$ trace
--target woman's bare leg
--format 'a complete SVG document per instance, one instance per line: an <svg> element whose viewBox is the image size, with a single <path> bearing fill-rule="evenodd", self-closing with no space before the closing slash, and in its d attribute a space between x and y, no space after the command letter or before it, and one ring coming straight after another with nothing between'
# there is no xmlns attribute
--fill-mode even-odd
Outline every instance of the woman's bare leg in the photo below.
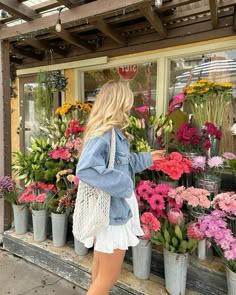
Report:
<svg viewBox="0 0 236 295"><path fill-rule="evenodd" d="M94 254L96 258L96 266L98 266L97 273L96 275L96 269L95 267L94 277L91 285L86 295L108 295L109 291L118 278L119 277L123 261L125 254L126 250L115 249L113 253L105 253L94 250Z"/></svg>
<svg viewBox="0 0 236 295"><path fill-rule="evenodd" d="M99 257L98 253L100 253L94 250L93 256L92 267L92 282L94 282L94 281L97 276L98 271L99 267Z"/></svg>

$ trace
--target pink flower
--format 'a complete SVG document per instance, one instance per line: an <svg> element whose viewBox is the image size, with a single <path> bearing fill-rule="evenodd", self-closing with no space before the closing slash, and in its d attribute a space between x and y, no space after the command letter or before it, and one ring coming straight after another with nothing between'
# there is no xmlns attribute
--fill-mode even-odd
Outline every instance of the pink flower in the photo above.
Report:
<svg viewBox="0 0 236 295"><path fill-rule="evenodd" d="M177 224L179 220L180 223L183 219L184 219L183 214L181 210L176 208L172 208L168 211L167 215L169 222L173 224Z"/></svg>
<svg viewBox="0 0 236 295"><path fill-rule="evenodd" d="M59 159L68 160L71 156L71 154L67 148L63 148L59 147L55 149L48 152L48 155L52 157L54 159Z"/></svg>
<svg viewBox="0 0 236 295"><path fill-rule="evenodd" d="M165 207L164 199L162 195L156 194L154 194L151 198L149 202L152 209L155 210L163 210Z"/></svg>
<svg viewBox="0 0 236 295"><path fill-rule="evenodd" d="M199 168L204 169L205 167L206 161L206 157L202 156L196 156L198 157L194 157L192 164L193 168Z"/></svg>
<svg viewBox="0 0 236 295"><path fill-rule="evenodd" d="M216 156L214 157L213 157L207 160L209 161L207 162L210 168L216 168L223 167L224 163L224 161L222 157Z"/></svg>
<svg viewBox="0 0 236 295"><path fill-rule="evenodd" d="M175 108L175 106L183 102L184 98L185 98L185 94L183 93L178 93L173 99L170 104L168 111L169 112L173 112Z"/></svg>
<svg viewBox="0 0 236 295"><path fill-rule="evenodd" d="M141 224L141 227L144 233L144 235L139 237L142 239L145 240L150 240L151 238L151 230L149 226L145 224Z"/></svg>
<svg viewBox="0 0 236 295"><path fill-rule="evenodd" d="M152 230L157 231L159 230L161 226L160 223L154 216L151 212L144 212L141 216L141 222L144 224L149 225Z"/></svg>
<svg viewBox="0 0 236 295"><path fill-rule="evenodd" d="M46 193L42 193L38 195L37 195L35 199L36 202L44 202L47 197Z"/></svg>
<svg viewBox="0 0 236 295"><path fill-rule="evenodd" d="M187 234L188 238L197 239L204 239L204 235L200 230L200 224L196 222L194 223L192 223L188 224L187 229Z"/></svg>
<svg viewBox="0 0 236 295"><path fill-rule="evenodd" d="M144 113L150 108L146 105L142 105L144 106L141 106L137 108L135 108L135 110L141 113Z"/></svg>
<svg viewBox="0 0 236 295"><path fill-rule="evenodd" d="M223 153L223 157L226 159L232 159L236 158L236 155L232 153L228 152L224 152L226 153Z"/></svg>

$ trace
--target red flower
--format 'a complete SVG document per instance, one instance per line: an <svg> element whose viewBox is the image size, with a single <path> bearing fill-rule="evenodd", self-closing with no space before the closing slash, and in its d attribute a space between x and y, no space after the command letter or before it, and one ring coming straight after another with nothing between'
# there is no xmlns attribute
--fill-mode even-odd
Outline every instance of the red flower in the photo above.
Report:
<svg viewBox="0 0 236 295"><path fill-rule="evenodd" d="M209 140L205 140L207 141L203 142L202 147L202 149L207 150L211 147L211 144Z"/></svg>

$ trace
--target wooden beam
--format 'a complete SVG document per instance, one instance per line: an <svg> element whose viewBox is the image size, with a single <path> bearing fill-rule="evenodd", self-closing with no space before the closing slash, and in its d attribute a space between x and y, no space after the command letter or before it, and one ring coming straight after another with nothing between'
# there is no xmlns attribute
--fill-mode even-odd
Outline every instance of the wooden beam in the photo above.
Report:
<svg viewBox="0 0 236 295"><path fill-rule="evenodd" d="M36 39L27 38L23 40L21 40L25 43L32 46L32 47L37 48L39 49L53 52L63 57L66 55L66 52L57 47L53 46L51 46L48 42L42 41L40 41Z"/></svg>
<svg viewBox="0 0 236 295"><path fill-rule="evenodd" d="M185 5L190 4L201 1L203 0L171 0L173 1L166 2L162 4L162 6L158 8L158 11L163 12L161 11L165 11L171 9L175 9L177 7Z"/></svg>
<svg viewBox="0 0 236 295"><path fill-rule="evenodd" d="M11 111L10 88L10 70L9 47L9 42L6 40L1 40L0 45L0 86L1 90L0 95L0 156L0 175L3 176L7 175L11 175ZM6 213L4 207L4 200L0 196L0 242L1 244L4 230L4 226L6 217L5 215Z"/></svg>
<svg viewBox="0 0 236 295"><path fill-rule="evenodd" d="M236 4L234 7L233 23L233 29L236 33Z"/></svg>
<svg viewBox="0 0 236 295"><path fill-rule="evenodd" d="M124 46L127 45L127 41L126 40L123 36L116 32L114 28L110 25L106 23L103 19L98 19L100 20L90 21L94 26L96 28L102 32L107 36L108 36L115 41L115 42Z"/></svg>
<svg viewBox="0 0 236 295"><path fill-rule="evenodd" d="M18 55L30 58L41 61L42 59L43 61L44 54L36 54L30 51L28 51L18 48L13 47L15 46L11 46L10 51L13 55Z"/></svg>
<svg viewBox="0 0 236 295"><path fill-rule="evenodd" d="M71 8L75 7L75 5L69 0L57 0L57 2L61 5L63 5L70 9Z"/></svg>
<svg viewBox="0 0 236 295"><path fill-rule="evenodd" d="M167 31L162 22L160 18L156 12L154 11L153 10L151 6L147 7L143 7L141 11L140 9L141 12L145 17L148 21L154 28L159 34L160 36L164 38L167 37Z"/></svg>
<svg viewBox="0 0 236 295"><path fill-rule="evenodd" d="M56 30L51 30L52 33L57 35L58 36L62 39L70 43L71 44L75 45L77 47L82 48L87 50L92 51L92 47L85 41L81 40L65 30L63 30L60 32L54 31Z"/></svg>
<svg viewBox="0 0 236 295"><path fill-rule="evenodd" d="M151 1L145 0L114 0L110 1L104 0L98 0L93 2L76 7L66 11L62 11L61 15L61 19L63 24L68 24L78 22L78 24L80 20L85 20L95 16L102 16L106 14L131 7L137 8L141 5L149 5ZM12 38L17 36L17 31L21 32L21 34L31 33L30 32L42 30L42 29L54 27L57 21L58 14L54 14L52 15L43 17L43 21L38 19L33 20L29 23L24 23L16 26L4 28L0 29L0 38L4 39L8 38Z"/></svg>
<svg viewBox="0 0 236 295"><path fill-rule="evenodd" d="M22 64L22 59L21 59L14 57L10 56L10 62L13 63L18 64L18 65Z"/></svg>
<svg viewBox="0 0 236 295"><path fill-rule="evenodd" d="M60 2L59 4L57 0L50 0L46 1L42 3L37 4L32 6L32 10L33 9L38 13L60 6Z"/></svg>
<svg viewBox="0 0 236 295"><path fill-rule="evenodd" d="M13 0L1 0L0 3L0 7L8 12L12 15L16 16L23 19L27 21L30 21L34 19L39 16L35 11L24 4L17 2L19 1Z"/></svg>
<svg viewBox="0 0 236 295"><path fill-rule="evenodd" d="M209 0L210 11L211 15L212 23L213 28L216 28L218 24L218 13L217 4L217 0Z"/></svg>

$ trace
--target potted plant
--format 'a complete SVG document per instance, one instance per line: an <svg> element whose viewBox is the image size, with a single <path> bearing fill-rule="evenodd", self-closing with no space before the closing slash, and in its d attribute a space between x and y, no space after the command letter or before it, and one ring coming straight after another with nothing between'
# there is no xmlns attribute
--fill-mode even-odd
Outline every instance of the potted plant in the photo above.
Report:
<svg viewBox="0 0 236 295"><path fill-rule="evenodd" d="M18 199L19 203L23 202L29 204L32 211L33 225L33 234L34 240L39 242L46 239L47 231L47 211L49 204L50 199L56 194L56 187L52 184L48 184L41 182L35 182L28 185Z"/></svg>
<svg viewBox="0 0 236 295"><path fill-rule="evenodd" d="M52 230L52 235L53 245L56 247L61 247L65 245L66 241L67 231L68 217L70 213L73 210L75 201L77 188L78 184L78 178L72 174L73 170L71 169L65 169L67 170L62 170L57 173L56 178L57 195L49 201L49 207L51 212Z"/></svg>
<svg viewBox="0 0 236 295"><path fill-rule="evenodd" d="M228 295L232 295L235 294L236 270L236 250L235 252L236 239L233 235L232 231L227 227L227 223L225 220L226 214L221 210L216 209L209 214L204 216L199 217L199 223L201 231L208 240L212 243L222 260L226 267L226 271L228 290Z"/></svg>
<svg viewBox="0 0 236 295"><path fill-rule="evenodd" d="M166 218L162 217L160 220L161 224L161 228L159 232L152 232L152 242L157 245L161 245L164 249L164 260L165 282L166 289L170 294L174 295L185 294L186 286L186 282L188 259L189 253L193 251L196 247L198 243L198 240L204 237L202 233L200 232L198 222L191 223L186 220L182 212L179 208L171 208L166 210Z"/></svg>
<svg viewBox="0 0 236 295"><path fill-rule="evenodd" d="M28 218L29 212L27 204L22 204L18 201L18 197L20 193L21 190L16 186L16 183L14 179L10 176L2 176L4 177L0 177L0 197L3 197L5 201L6 201L12 204L13 210L14 222L15 228L15 232L18 234L23 234L27 232L28 226Z"/></svg>

